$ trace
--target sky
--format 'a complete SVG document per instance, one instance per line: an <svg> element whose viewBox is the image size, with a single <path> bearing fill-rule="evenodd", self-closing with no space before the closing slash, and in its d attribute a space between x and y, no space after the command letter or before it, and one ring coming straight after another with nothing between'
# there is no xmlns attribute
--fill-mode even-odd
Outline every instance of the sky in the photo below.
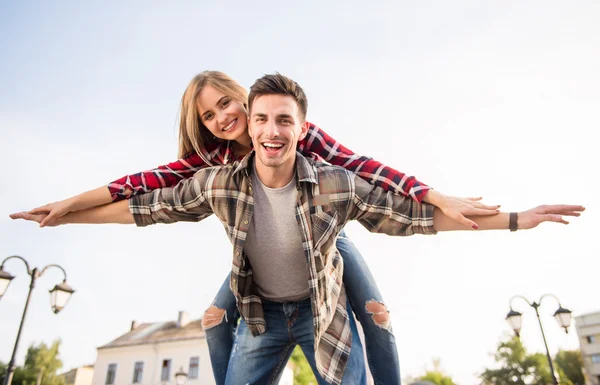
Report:
<svg viewBox="0 0 600 385"><path fill-rule="evenodd" d="M67 369L95 362L96 348L128 331L131 321L150 322L173 320L182 309L198 319L208 307L230 268L231 246L218 220L142 228L120 225L76 225L39 229L35 224L9 220L8 215L95 188L126 175L176 160L178 107L182 93L193 76L205 69L222 70L247 87L265 73L279 72L296 80L306 91L309 102L308 119L356 153L365 154L410 175L450 196L480 196L507 211L526 210L545 203L583 204L588 210L569 225L545 224L532 231L468 232L398 238L370 233L354 222L345 230L364 255L391 313L404 378L421 375L439 357L443 369L461 385L479 384L477 375L494 363L491 354L511 330L505 320L511 296L519 294L536 301L545 293L554 293L575 315L600 310L597 282L600 268L597 234L600 157L596 131L600 126L600 4L596 1L429 1L247 2L77 2L0 1L0 164L4 164L0 202L0 256L21 255L38 268L55 262L67 270L68 282L76 291L67 307L57 316L51 312L47 291L63 279L59 269L50 269L36 283L16 362L21 365L28 345L62 339L61 356ZM28 277L21 263L10 260L4 268L16 277L0 302L0 361L9 361L28 289ZM551 352L579 347L574 327L566 335L551 317L558 305L549 298L542 303L541 312ZM522 341L531 352L544 350L533 310L523 302L513 303L523 314Z"/></svg>

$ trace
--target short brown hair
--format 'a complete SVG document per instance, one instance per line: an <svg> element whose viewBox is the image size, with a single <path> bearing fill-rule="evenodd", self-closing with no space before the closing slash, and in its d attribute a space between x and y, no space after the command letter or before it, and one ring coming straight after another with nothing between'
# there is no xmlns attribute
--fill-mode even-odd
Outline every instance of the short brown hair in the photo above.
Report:
<svg viewBox="0 0 600 385"><path fill-rule="evenodd" d="M305 121L306 117L308 104L306 95L301 87L293 80L278 73L265 75L264 76L256 80L254 84L250 87L250 91L248 99L249 112L251 110L254 100L260 96L269 95L288 95L294 98L297 103L301 113L301 119Z"/></svg>

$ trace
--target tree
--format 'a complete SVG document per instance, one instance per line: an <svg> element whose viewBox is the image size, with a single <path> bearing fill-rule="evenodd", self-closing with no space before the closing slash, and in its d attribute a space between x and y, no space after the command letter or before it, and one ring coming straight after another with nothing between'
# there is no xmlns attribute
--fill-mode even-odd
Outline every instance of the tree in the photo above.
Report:
<svg viewBox="0 0 600 385"><path fill-rule="evenodd" d="M59 357L59 350L61 341L57 339L49 348L44 342L36 346L33 343L28 349L24 366L16 368L13 378L13 384L18 385L35 385L38 377L41 376L41 385L64 385L64 378L56 376L57 371L62 368L63 364Z"/></svg>
<svg viewBox="0 0 600 385"><path fill-rule="evenodd" d="M480 376L483 385L545 385L553 383L549 365L545 354L539 353L528 354L525 348L518 337L514 336L510 340L502 342L499 344L496 354L494 355L496 362L500 364L500 368L496 369L486 369ZM561 366L556 368L559 376L561 385L574 385L566 375Z"/></svg>
<svg viewBox="0 0 600 385"><path fill-rule="evenodd" d="M292 354L291 359L294 366L294 384L303 385L316 385L317 381L310 366L303 353L300 347L297 345Z"/></svg>
<svg viewBox="0 0 600 385"><path fill-rule="evenodd" d="M580 350L566 351L562 350L557 353L555 359L555 363L562 371L569 380L575 385L585 385L585 380L584 375L582 370L583 366L583 362Z"/></svg>
<svg viewBox="0 0 600 385"><path fill-rule="evenodd" d="M427 381L432 383L436 385L456 385L452 378L446 375L441 368L440 360L436 358L433 361L433 370L426 370L425 374L417 379L420 381Z"/></svg>
<svg viewBox="0 0 600 385"><path fill-rule="evenodd" d="M0 384L3 384L4 382L5 377L7 370L7 364L4 363L0 361Z"/></svg>

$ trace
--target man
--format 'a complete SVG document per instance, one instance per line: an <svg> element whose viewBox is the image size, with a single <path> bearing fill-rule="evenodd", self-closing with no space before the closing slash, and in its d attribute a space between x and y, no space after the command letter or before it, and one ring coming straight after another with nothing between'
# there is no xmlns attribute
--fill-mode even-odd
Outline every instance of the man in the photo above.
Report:
<svg viewBox="0 0 600 385"><path fill-rule="evenodd" d="M181 221L199 221L214 213L224 225L233 244L233 264L230 284L242 318L238 330L227 376L227 384L261 384L276 381L296 344L301 346L310 364L317 369L319 383L347 384L364 382L364 365L355 326L347 310L347 300L342 282L343 262L335 246L335 238L349 220L357 220L371 231L394 235L433 234L437 231L470 230L455 222L430 205L423 205L373 186L346 170L306 159L296 153L297 142L306 135L307 100L303 90L292 80L278 74L261 77L251 88L249 98L249 129L255 150L241 161L230 165L201 170L191 179L183 181L173 189L164 189L130 199L129 205L124 201L93 209L69 214L62 218L62 223L135 223L140 226ZM578 216L583 206L539 206L523 213L506 213L478 218L479 229L530 229L545 221L566 223L562 215ZM21 213L12 217L40 221L44 216Z"/></svg>

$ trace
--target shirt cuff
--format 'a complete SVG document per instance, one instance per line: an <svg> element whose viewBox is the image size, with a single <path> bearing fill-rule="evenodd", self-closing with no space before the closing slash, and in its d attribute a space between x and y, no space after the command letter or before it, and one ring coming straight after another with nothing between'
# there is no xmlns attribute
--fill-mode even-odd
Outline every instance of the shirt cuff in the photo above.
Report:
<svg viewBox="0 0 600 385"><path fill-rule="evenodd" d="M130 212L133 216L136 226L143 227L155 224L152 217L152 212L145 196L144 195L140 196L135 196L129 199L128 203Z"/></svg>

